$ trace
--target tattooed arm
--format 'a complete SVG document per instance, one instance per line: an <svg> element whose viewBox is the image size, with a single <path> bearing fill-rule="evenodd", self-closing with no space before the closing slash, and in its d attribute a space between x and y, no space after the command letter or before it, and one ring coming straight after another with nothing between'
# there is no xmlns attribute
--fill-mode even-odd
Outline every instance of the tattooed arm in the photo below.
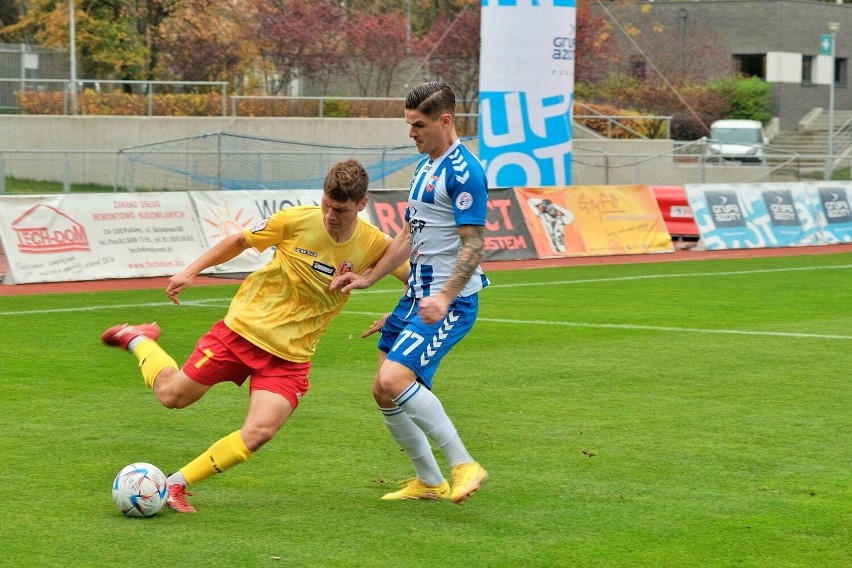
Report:
<svg viewBox="0 0 852 568"><path fill-rule="evenodd" d="M476 225L463 225L458 227L458 231L461 241L461 247L451 275L438 295L423 297L420 303L420 317L426 323L434 323L443 319L448 312L449 306L461 291L474 273L484 255L484 241L485 227Z"/></svg>

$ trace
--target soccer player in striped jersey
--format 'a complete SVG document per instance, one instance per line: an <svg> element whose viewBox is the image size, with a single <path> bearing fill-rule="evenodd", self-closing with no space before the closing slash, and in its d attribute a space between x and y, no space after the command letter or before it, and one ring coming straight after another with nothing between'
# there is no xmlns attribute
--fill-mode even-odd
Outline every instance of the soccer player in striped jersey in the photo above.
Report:
<svg viewBox="0 0 852 568"><path fill-rule="evenodd" d="M357 216L367 204L368 174L361 164L351 159L332 166L325 180L320 206L299 206L281 210L247 230L225 238L172 278L165 292L178 305L180 295L202 271L232 259L251 246L261 251L274 246L276 251L271 261L248 276L232 300L227 315L200 339L183 368L157 344L161 329L156 324L116 325L104 332L101 339L107 345L127 349L136 354L144 380L165 408L183 408L199 400L213 385L227 381L242 385L250 375L250 399L248 413L241 428L216 441L211 447L168 478L168 505L177 512L192 513L197 510L186 500L186 487L247 460L277 433L296 408L301 397L308 391L310 362L319 341L335 315L341 311L349 296L329 288L333 276L349 271L368 272L389 248L392 238ZM408 265L400 260L392 273L403 282L407 281Z"/></svg>
<svg viewBox="0 0 852 568"><path fill-rule="evenodd" d="M469 453L438 398L431 391L433 378L441 360L472 328L478 312L478 292L489 283L479 264L484 254L484 228L487 210L487 184L484 169L476 157L460 142L455 129L455 94L446 83L434 81L420 85L410 92L405 102L405 119L419 152L428 155L417 166L411 183L404 226L393 242L387 254L368 275L353 272L335 277L331 287L346 292L371 285L407 258L411 267L407 290L392 313L369 328L364 337L381 328L379 344L379 368L373 384L373 395L383 415L388 430L410 459L416 474L414 479L398 491L386 494L382 499L449 499L457 503L464 501L488 479L488 473ZM442 451L452 469L452 486L445 479L430 446L430 440Z"/></svg>

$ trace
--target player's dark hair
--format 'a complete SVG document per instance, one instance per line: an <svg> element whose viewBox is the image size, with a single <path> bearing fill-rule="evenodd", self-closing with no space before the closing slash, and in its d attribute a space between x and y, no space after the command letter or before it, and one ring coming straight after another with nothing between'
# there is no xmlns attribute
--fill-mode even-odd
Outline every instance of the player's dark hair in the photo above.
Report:
<svg viewBox="0 0 852 568"><path fill-rule="evenodd" d="M369 177L367 172L360 162L351 159L334 164L328 173L324 181L323 190L326 195L336 201L344 202L348 201L359 202L366 196L369 182Z"/></svg>
<svg viewBox="0 0 852 568"><path fill-rule="evenodd" d="M449 114L455 118L455 108L456 104L455 95L452 89L445 82L433 81L422 84L410 91L405 102L405 109L410 110L416 110L433 120L437 120L442 114Z"/></svg>

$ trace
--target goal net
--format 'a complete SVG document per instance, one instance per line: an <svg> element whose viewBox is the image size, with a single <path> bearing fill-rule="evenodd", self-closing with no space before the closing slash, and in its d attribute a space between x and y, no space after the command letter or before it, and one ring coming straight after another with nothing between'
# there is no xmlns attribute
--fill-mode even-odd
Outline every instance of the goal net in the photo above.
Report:
<svg viewBox="0 0 852 568"><path fill-rule="evenodd" d="M393 178L394 174L415 164L421 157L413 144L402 147L368 147L362 148L322 145L225 133L214 133L144 145L120 150L115 184L117 190L135 191L140 190L170 191L193 190L321 189L326 175L333 164L346 159L355 159L361 162L369 173L371 189L403 188L408 186L410 171L406 170L406 176Z"/></svg>

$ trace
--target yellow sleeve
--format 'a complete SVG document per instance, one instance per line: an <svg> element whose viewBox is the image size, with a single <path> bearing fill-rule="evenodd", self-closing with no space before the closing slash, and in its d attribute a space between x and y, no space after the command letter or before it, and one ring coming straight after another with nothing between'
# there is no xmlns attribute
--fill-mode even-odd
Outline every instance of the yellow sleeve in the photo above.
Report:
<svg viewBox="0 0 852 568"><path fill-rule="evenodd" d="M290 208L280 210L268 217L256 223L251 228L244 230L244 235L248 243L257 250L261 252L272 246L276 245L284 240L287 234L287 219L291 210L298 208Z"/></svg>

